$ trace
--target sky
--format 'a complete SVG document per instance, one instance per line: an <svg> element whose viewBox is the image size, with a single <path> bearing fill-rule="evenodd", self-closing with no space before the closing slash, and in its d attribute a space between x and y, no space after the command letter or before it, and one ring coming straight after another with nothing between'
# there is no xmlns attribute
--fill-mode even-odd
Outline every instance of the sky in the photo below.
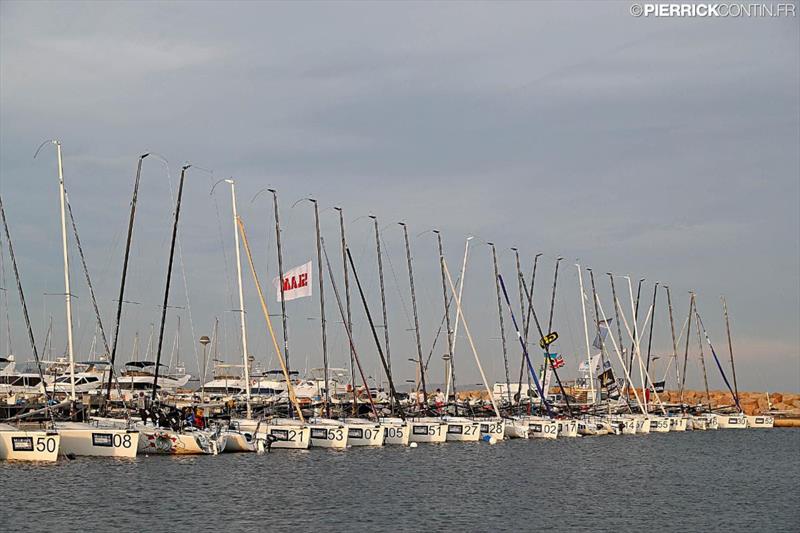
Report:
<svg viewBox="0 0 800 533"><path fill-rule="evenodd" d="M574 378L586 352L577 263L590 293L587 267L594 269L598 296L607 317L614 309L607 272L613 272L621 308L633 330L627 279L644 279L638 328L647 341L654 282L670 285L682 368L690 289L696 291L699 313L726 373L731 369L720 295L727 298L739 390L799 391L800 383L800 26L797 17L657 18L630 16L631 2L356 3L0 2L0 184L39 350L50 358L65 354L66 336L58 187L54 148L49 144L33 159L40 142L57 138L63 143L64 177L107 334L113 330L131 193L139 154L156 154L144 160L131 259L118 360L155 358L175 195L182 164L194 164L187 174L162 361L181 360L194 375L204 354L196 339L218 330L214 351L226 363L242 362L230 186L217 180L232 177L261 283L267 288L277 273L274 215L267 187L277 189L286 269L317 258L311 197L319 201L321 228L339 292L344 297L338 214L332 207L342 207L348 238L372 314L381 318L372 214L378 216L383 248L392 366L399 389L415 376L416 343L401 220L409 228L423 357L430 358L428 383L443 382L444 333L433 344L445 309L434 228L441 231L448 269L458 278L467 237L471 236L463 299L464 319L490 382L506 380L489 241L497 246L498 262L519 321L519 295L512 247L517 247L528 280L535 253L540 253L534 295L536 314L547 322L556 257L561 257L552 326L561 338L551 347L565 358L564 379ZM291 366L303 372L322 366L319 290L312 297L287 303ZM89 360L103 351L75 243L70 240L76 359ZM278 367L248 266L242 257L249 352L261 368ZM32 357L6 251L0 352ZM667 375L670 389L676 382L665 290L657 289L651 353L654 379ZM328 274L324 287L330 365L349 367L349 346ZM379 377L380 365L361 301L353 290L353 340L367 376ZM481 376L461 323L454 358L458 387L476 389ZM687 387L702 388L698 341L693 323L686 375ZM503 303L509 374L517 377L522 353ZM704 351L711 389L725 387L706 345ZM268 287L270 312L280 336L279 305ZM588 307L588 337L594 337L594 309ZM531 333L531 356L542 358Z"/></svg>

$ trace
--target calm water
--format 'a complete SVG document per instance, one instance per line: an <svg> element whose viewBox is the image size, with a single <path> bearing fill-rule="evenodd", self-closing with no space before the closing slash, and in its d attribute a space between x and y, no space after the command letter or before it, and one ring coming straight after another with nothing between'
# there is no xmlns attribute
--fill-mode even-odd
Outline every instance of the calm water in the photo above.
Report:
<svg viewBox="0 0 800 533"><path fill-rule="evenodd" d="M134 530L221 530L240 531L310 529L329 531L438 530L483 531L514 530L695 531L800 531L800 430L775 429L738 431L731 430L558 440L506 441L493 446L483 443L428 445L410 448L352 449L338 452L316 449L308 451L276 450L267 455L246 454L194 457L151 457L125 461L81 458L46 466L0 463L1 499L0 531Z"/></svg>

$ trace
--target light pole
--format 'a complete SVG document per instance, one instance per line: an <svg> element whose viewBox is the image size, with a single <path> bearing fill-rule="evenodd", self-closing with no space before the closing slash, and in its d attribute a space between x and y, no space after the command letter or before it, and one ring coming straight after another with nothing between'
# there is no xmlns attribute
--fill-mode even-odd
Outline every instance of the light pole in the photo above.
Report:
<svg viewBox="0 0 800 533"><path fill-rule="evenodd" d="M203 363L202 378L201 393L202 401L205 402L205 384L206 380L207 358L207 346L211 342L208 336L204 335L198 340L203 347Z"/></svg>

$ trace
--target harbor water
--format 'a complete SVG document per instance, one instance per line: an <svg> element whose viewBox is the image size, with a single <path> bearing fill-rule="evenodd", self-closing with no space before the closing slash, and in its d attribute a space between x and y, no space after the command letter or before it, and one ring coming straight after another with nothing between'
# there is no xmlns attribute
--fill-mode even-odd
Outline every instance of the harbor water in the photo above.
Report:
<svg viewBox="0 0 800 533"><path fill-rule="evenodd" d="M62 459L54 464L0 463L3 500L0 509L0 530L7 532L104 530L241 531L321 530L328 531L571 531L800 531L800 431L790 429L732 430L549 440L513 440L491 445L484 442L403 447L361 448L338 451L315 449L302 451L276 450L269 454L224 454L217 456L139 457L134 460Z"/></svg>

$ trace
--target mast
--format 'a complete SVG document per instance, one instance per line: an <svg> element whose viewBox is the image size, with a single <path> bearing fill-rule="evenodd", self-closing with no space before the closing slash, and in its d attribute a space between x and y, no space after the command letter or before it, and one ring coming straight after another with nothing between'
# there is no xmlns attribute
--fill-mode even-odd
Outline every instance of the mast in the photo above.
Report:
<svg viewBox="0 0 800 533"><path fill-rule="evenodd" d="M112 343L110 358L110 366L112 371L109 375L106 391L106 402L110 396L112 383L112 375L116 357L119 338L119 332L124 296L132 239L136 206L140 181L141 172L143 161L149 154L145 153L139 157L130 209L129 219L123 265L114 329L114 337Z"/></svg>
<svg viewBox="0 0 800 533"><path fill-rule="evenodd" d="M677 343L673 313L673 308L671 300L670 287L666 285L662 285L666 292L669 315L672 344L673 351L672 356L675 363L676 373L676 386L680 381L680 376L679 367L677 359Z"/></svg>
<svg viewBox="0 0 800 533"><path fill-rule="evenodd" d="M629 363L629 368L633 369L634 347L638 338L638 327L635 325L638 324L639 306L640 301L641 289L644 280L644 277L638 281L637 293L635 303L633 310L634 317L633 318L634 326L633 331L634 335L631 341L631 345Z"/></svg>
<svg viewBox="0 0 800 533"><path fill-rule="evenodd" d="M386 366L391 372L391 362L389 336L388 320L384 280L383 267L381 248L381 242L377 216L371 215L368 216L373 220L375 236L376 252L379 279L384 337L384 344L386 359ZM356 271L353 266L354 273Z"/></svg>
<svg viewBox="0 0 800 533"><path fill-rule="evenodd" d="M452 351L450 361L450 374L449 379L446 384L446 398L450 398L450 388L452 383L452 388L456 412L458 413L456 381L454 363L454 356L456 349L461 312L457 308L456 313L456 321L453 332ZM474 236L468 236L465 242L465 247L462 264L458 293L458 298L461 299L465 282L466 268L470 242ZM444 305L447 309L447 304Z"/></svg>
<svg viewBox="0 0 800 533"><path fill-rule="evenodd" d="M281 297L281 313L285 364L287 368L287 372L290 371L288 331L287 326L286 305L284 299L284 286L283 281L284 277L282 253L281 238L281 231L279 219L279 212L277 198L277 194L275 189L267 189L272 193L273 199L276 239L277 256L279 276L279 285Z"/></svg>
<svg viewBox="0 0 800 533"><path fill-rule="evenodd" d="M324 299L324 284L322 264L322 258L321 239L318 204L316 200L309 198L314 207L316 238L317 253L318 283L320 294L320 310L322 338L323 364L325 399L325 409L326 417L330 419L330 409L329 372L327 348L327 340L325 310Z"/></svg>
<svg viewBox="0 0 800 533"><path fill-rule="evenodd" d="M640 357L638 341L639 336L638 331L638 307L641 285L643 280L639 279L639 288L637 291L636 303L634 305L631 277L625 276L627 280L629 289L629 294L632 313L634 317L632 335L632 342L630 364L630 368L632 368L634 354ZM643 414L648 414L648 406L647 397L644 393L646 386L642 366L640 361L639 369L641 386L643 391L645 412Z"/></svg>
<svg viewBox="0 0 800 533"><path fill-rule="evenodd" d="M463 323L466 336L477 365L479 371L494 411L497 417L500 418L501 414L494 399L479 358L477 352L476 348L466 321L466 318L463 312L460 299L456 294L456 290L445 261L444 264L445 271L449 286L454 295L454 299L457 307L458 313Z"/></svg>
<svg viewBox="0 0 800 533"><path fill-rule="evenodd" d="M501 338L502 351L506 381L507 391L507 398L510 406L512 402L512 396L510 390L510 382L505 331L501 298L501 290L499 280L499 275L495 245L492 243L486 243L491 247L493 263L495 286L496 284L496 292L499 322Z"/></svg>
<svg viewBox="0 0 800 533"><path fill-rule="evenodd" d="M443 301L445 317L446 334L448 351L445 363L445 378L446 390L449 389L449 385L451 372L450 370L453 356L453 332L449 312L449 302L447 296L446 276L444 266L443 244L440 231L436 229L432 230L436 234L437 240L442 286ZM449 395L445 395L445 401L449 403ZM457 410L457 402L454 403Z"/></svg>
<svg viewBox="0 0 800 533"><path fill-rule="evenodd" d="M544 346L545 358L545 362L542 383L544 384L548 362L555 377L565 402L569 415L572 416L572 408L565 390L558 374L549 355L549 343ZM539 334L540 338L544 338L545 334L542 330L541 325L536 314L535 309L533 309L532 293L526 295L530 298L528 301L528 310L532 315ZM564 258L560 257L556 261L556 275L554 282L557 280L558 263ZM550 323L549 327L552 327L553 304L551 302ZM556 284L554 283L553 288L553 302L554 302ZM542 396L542 404L547 405L546 399ZM501 286L503 286L502 277L501 279ZM548 414L550 410L548 406Z"/></svg>
<svg viewBox="0 0 800 533"><path fill-rule="evenodd" d="M414 320L414 325L420 375L424 403L427 410L427 393L425 379L425 371L423 361L419 323L414 282L412 263L407 228L406 223L399 222L403 229L406 252L411 295Z"/></svg>
<svg viewBox="0 0 800 533"><path fill-rule="evenodd" d="M624 349L622 346L621 321L620 321L618 301L617 294L615 288L614 275L610 272L605 273L609 276L612 291L612 295L614 306L615 317L617 328L617 334L618 346L623 350L622 355L624 359Z"/></svg>
<svg viewBox="0 0 800 533"><path fill-rule="evenodd" d="M532 376L533 380L539 394L543 398L543 402L549 416L552 418L553 414L549 403L546 399L542 386L537 377L528 353L526 344L520 331L519 326L514 315L512 306L509 299L506 287L501 275L500 274L499 279L501 287L517 337L520 343L524 358L527 364L529 375ZM529 308L531 303L529 299Z"/></svg>
<svg viewBox="0 0 800 533"><path fill-rule="evenodd" d="M346 316L346 327L348 332L352 335L352 321L351 300L348 267L346 253L347 247L342 207L334 207L334 210L338 211L339 216L341 243L341 249L344 280ZM355 369L354 365L355 349L351 344L350 349L350 359L351 381L354 397L355 395ZM356 409L356 403L354 400L353 408L354 414Z"/></svg>
<svg viewBox="0 0 800 533"><path fill-rule="evenodd" d="M8 244L9 254L15 278L18 293L28 334L31 349L33 353L36 364L37 371L45 392L45 399L49 400L40 358L36 345L33 331L29 316L28 310L14 251L3 203L1 195L0 197L0 217L2 220L4 231ZM52 414L48 407L48 413Z"/></svg>
<svg viewBox="0 0 800 533"><path fill-rule="evenodd" d="M688 357L689 349L690 333L695 300L695 296L694 292L690 291L690 303L687 321L687 325L685 349L682 376L680 384L679 396L681 404L681 408L683 409L683 396L685 385L687 370Z"/></svg>
<svg viewBox="0 0 800 533"><path fill-rule="evenodd" d="M651 359L651 352L653 333L655 320L656 304L657 290L660 282L656 282L654 285L651 316L650 319L650 324L648 342L647 354L646 367L646 371L649 372L649 370Z"/></svg>
<svg viewBox="0 0 800 533"><path fill-rule="evenodd" d="M60 141L54 139L53 143L56 147L57 155L57 166L59 185L60 211L64 275L67 331L67 348L69 360L70 374L70 398L73 403L76 401L75 378L75 368L73 338L72 308L70 284L68 248L66 220L66 200L64 180L63 176L62 153Z"/></svg>
<svg viewBox="0 0 800 533"><path fill-rule="evenodd" d="M382 364L386 373L390 388L392 400L391 405L392 413L394 413L396 403L401 419L405 420L405 413L401 405L397 400L397 394L391 372L391 368L389 364L388 355L385 357L376 331L374 322L368 306L366 298L364 293L350 252L348 247L346 252L361 299L380 358Z"/></svg>
<svg viewBox="0 0 800 533"><path fill-rule="evenodd" d="M591 362L591 353L589 341L585 302L584 291L581 267L579 263L575 264L578 272L580 296L582 315L584 327L584 331L585 343L590 385L593 404L596 402L594 384L594 371ZM599 330L598 326L598 335L600 335Z"/></svg>
<svg viewBox="0 0 800 533"><path fill-rule="evenodd" d="M726 300L724 296L721 296L721 299L723 306L727 335L732 371L733 377L735 397L738 406L739 401L738 388L735 369L730 329L729 318Z"/></svg>
<svg viewBox="0 0 800 533"><path fill-rule="evenodd" d="M279 348L265 300L261 285L258 278L242 220L238 218L237 223L242 239L243 244L259 299L262 311L276 355L282 369L286 383L290 402L295 408L301 422L304 422L302 411L297 400L287 367Z"/></svg>
<svg viewBox="0 0 800 533"><path fill-rule="evenodd" d="M532 306L534 292L536 271L537 270L538 260L542 253L537 253L534 258L531 280L530 294L527 290L521 268L519 256L519 252L517 248L511 248L515 253L518 286L520 290L520 295L521 319L523 322L523 341L527 346L528 330L533 309L530 305L525 314L523 292L528 295L528 300ZM521 360L518 384L519 405L521 409L522 392L522 380L526 361L524 353ZM529 395L530 389L530 375L526 375Z"/></svg>
<svg viewBox="0 0 800 533"><path fill-rule="evenodd" d="M160 366L166 318L174 257L181 203L186 171L192 166L188 164L182 167L175 210L167 272L159 334L156 357L156 361L153 384L151 395L152 400L156 399L158 381Z"/></svg>
<svg viewBox="0 0 800 533"><path fill-rule="evenodd" d="M249 355L247 345L247 340L245 310L243 291L241 260L241 254L239 241L237 203L236 204L235 185L233 178L223 180L231 186L231 195L233 219L234 239L236 254L236 259L239 301L240 305L239 311L240 315L241 341L243 364L243 368L245 383L246 415L249 420L252 416L251 399L249 364Z"/></svg>
<svg viewBox="0 0 800 533"><path fill-rule="evenodd" d="M548 326L546 332L542 336L551 334L554 309L555 299L559 265L563 257L558 257L555 262L553 286L552 285L551 300L549 314ZM546 387L547 381L547 376L548 364L553 370L555 375L555 369L550 359L549 348L549 344L546 344L544 351L544 366L542 376L542 382ZM566 400L566 395L562 388L562 392ZM549 394L549 391L545 390L545 394ZM558 380L560 387L561 385L560 380Z"/></svg>
<svg viewBox="0 0 800 533"><path fill-rule="evenodd" d="M593 272L592 268L586 268L590 275L590 279L592 290L592 296L595 319L596 319L596 326L600 343L601 369L605 372L606 360L605 356L606 348L605 342L603 337L600 333L600 315L599 304ZM607 405L608 413L611 414L611 399L608 393L608 387L606 387L607 397ZM607 320L604 320L609 335L613 338L613 334L610 330L609 324ZM626 404L630 411L630 405L626 398ZM609 360L609 368L611 364ZM613 284L613 276L612 279L612 286ZM620 339L620 346L621 344L621 337ZM620 327L618 322L617 326Z"/></svg>
<svg viewBox="0 0 800 533"><path fill-rule="evenodd" d="M700 357L701 365L703 373L706 396L709 413L711 413L712 409L709 390L706 367L705 364L702 339L700 329L701 331L700 319L696 309L695 308L695 313L696 325L698 341L700 352Z"/></svg>
<svg viewBox="0 0 800 533"><path fill-rule="evenodd" d="M332 268L324 244L324 239L322 242L323 251L327 268L340 316L345 326L351 352L365 388L372 412L376 420L379 420L379 415L369 388L369 384L361 366L356 352L351 330L347 320L346 312L342 305L342 303L334 277Z"/></svg>

